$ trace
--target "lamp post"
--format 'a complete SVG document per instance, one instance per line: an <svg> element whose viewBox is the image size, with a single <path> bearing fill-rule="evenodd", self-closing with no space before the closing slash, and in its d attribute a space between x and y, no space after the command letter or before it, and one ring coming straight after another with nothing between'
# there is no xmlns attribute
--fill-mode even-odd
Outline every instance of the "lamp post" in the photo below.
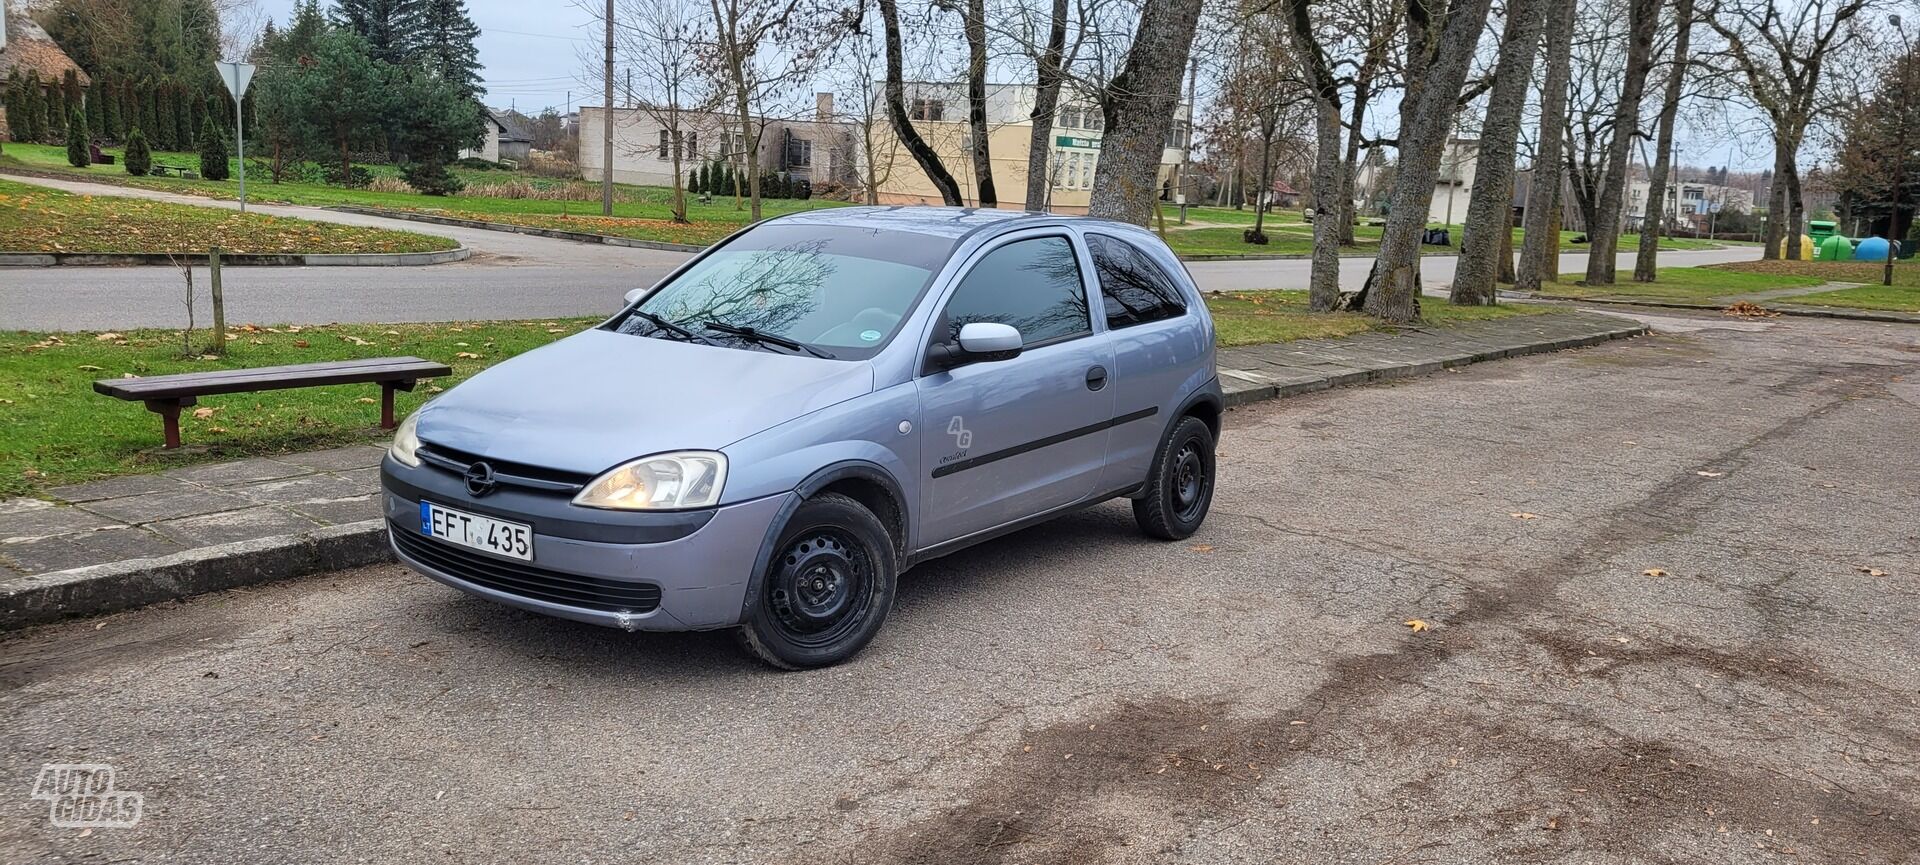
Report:
<svg viewBox="0 0 1920 865"><path fill-rule="evenodd" d="M1896 88L1900 94L1893 183L1887 230L1888 250L1883 269L1883 286L1893 286L1894 263L1902 241L1896 237L1902 191L1905 181L1905 169L1909 156L1907 140L1911 87L1907 79L1914 62L1912 44L1907 38L1899 15L1889 15L1889 22L1898 36L1904 53L1896 61L1901 74Z"/></svg>

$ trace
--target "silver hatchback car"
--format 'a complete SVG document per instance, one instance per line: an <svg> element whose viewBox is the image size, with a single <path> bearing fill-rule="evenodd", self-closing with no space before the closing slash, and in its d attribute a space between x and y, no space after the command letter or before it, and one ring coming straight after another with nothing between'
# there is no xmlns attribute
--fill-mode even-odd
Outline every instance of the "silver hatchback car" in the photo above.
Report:
<svg viewBox="0 0 1920 865"><path fill-rule="evenodd" d="M824 209L758 223L694 258L601 325L496 365L434 399L401 424L381 473L392 546L419 573L478 596L540 613L631 630L737 629L744 647L767 663L790 669L836 664L871 640L892 606L898 573L913 565L1112 497L1129 497L1141 530L1160 539L1184 539L1199 527L1210 507L1222 407L1210 315L1184 267L1152 232L1106 220L966 209L913 207Z"/></svg>

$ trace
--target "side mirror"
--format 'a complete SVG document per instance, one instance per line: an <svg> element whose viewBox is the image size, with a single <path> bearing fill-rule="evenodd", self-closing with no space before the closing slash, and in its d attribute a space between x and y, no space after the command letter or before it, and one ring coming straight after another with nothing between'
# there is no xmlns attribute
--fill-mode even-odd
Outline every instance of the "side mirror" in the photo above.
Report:
<svg viewBox="0 0 1920 865"><path fill-rule="evenodd" d="M630 305L638 301L647 293L647 289L643 288L635 288L628 291L624 294L625 304Z"/></svg>
<svg viewBox="0 0 1920 865"><path fill-rule="evenodd" d="M957 344L945 343L930 346L928 356L930 365L936 369L949 369L971 363L1007 360L1020 355L1024 339L1017 329L1004 323L975 322L962 325Z"/></svg>
<svg viewBox="0 0 1920 865"><path fill-rule="evenodd" d="M976 359L1004 359L1016 356L1021 350L1024 340L1018 330L1010 325L988 322L974 322L963 325L958 338L963 354L970 356L983 356ZM984 357L990 355L1003 355L1006 357Z"/></svg>

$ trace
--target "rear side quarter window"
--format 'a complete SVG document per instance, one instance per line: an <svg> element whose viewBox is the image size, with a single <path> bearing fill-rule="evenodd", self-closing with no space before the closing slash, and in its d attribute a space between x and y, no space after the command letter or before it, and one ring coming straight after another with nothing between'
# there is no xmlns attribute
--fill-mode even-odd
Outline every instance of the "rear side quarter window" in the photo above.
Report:
<svg viewBox="0 0 1920 865"><path fill-rule="evenodd" d="M1186 311L1186 301L1176 282L1144 250L1126 241L1111 236L1089 233L1086 238L1098 278L1108 329L1117 329L1182 316Z"/></svg>

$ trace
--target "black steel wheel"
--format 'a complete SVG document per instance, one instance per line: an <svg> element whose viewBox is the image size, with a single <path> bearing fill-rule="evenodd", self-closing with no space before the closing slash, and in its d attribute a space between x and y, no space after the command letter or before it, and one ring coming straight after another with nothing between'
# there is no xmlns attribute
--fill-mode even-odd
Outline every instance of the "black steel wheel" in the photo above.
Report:
<svg viewBox="0 0 1920 865"><path fill-rule="evenodd" d="M1143 493L1132 501L1137 524L1147 535L1168 540L1179 540L1191 536L1203 522L1210 507L1215 481L1214 441L1210 428L1197 417L1187 416L1175 424L1157 452Z"/></svg>
<svg viewBox="0 0 1920 865"><path fill-rule="evenodd" d="M834 665L856 654L877 632L891 606L898 574L893 541L881 521L853 498L825 492L801 503L783 529L740 634L743 646L762 661L787 670Z"/></svg>

